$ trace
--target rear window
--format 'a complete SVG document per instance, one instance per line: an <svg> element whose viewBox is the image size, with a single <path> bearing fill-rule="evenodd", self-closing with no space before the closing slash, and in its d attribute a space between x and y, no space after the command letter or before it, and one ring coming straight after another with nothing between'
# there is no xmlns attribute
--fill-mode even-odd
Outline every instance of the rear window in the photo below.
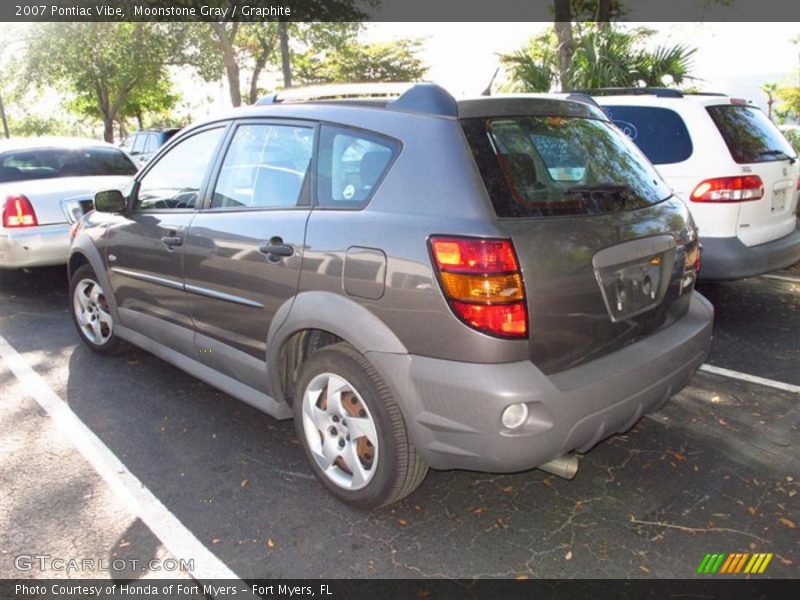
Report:
<svg viewBox="0 0 800 600"><path fill-rule="evenodd" d="M674 110L657 107L629 106L615 106L602 107L608 116L642 151L652 163L657 165L678 163L689 159L693 151L692 140L683 120Z"/></svg>
<svg viewBox="0 0 800 600"><path fill-rule="evenodd" d="M639 208L660 202L671 195L671 191L633 143L608 122L589 118L528 116L462 120L462 125L498 217L516 218L609 213Z"/></svg>
<svg viewBox="0 0 800 600"><path fill-rule="evenodd" d="M136 167L122 151L112 148L54 149L50 148L8 152L0 155L0 182L7 182L64 177L119 175L134 175L137 171Z"/></svg>
<svg viewBox="0 0 800 600"><path fill-rule="evenodd" d="M708 112L723 138L734 160L741 164L776 161L797 156L789 143L777 128L761 110L752 106L730 105L707 107Z"/></svg>

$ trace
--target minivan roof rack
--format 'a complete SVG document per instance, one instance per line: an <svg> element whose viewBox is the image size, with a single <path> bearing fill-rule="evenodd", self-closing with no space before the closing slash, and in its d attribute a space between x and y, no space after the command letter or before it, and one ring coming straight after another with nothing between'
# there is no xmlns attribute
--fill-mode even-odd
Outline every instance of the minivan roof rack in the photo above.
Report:
<svg viewBox="0 0 800 600"><path fill-rule="evenodd" d="M609 87L605 88L585 89L567 90L570 93L582 94L596 96L600 95L604 96L613 95L653 95L660 97L680 98L684 96L684 92L673 88L655 87Z"/></svg>
<svg viewBox="0 0 800 600"><path fill-rule="evenodd" d="M320 85L301 88L292 88L271 94L260 99L256 105L267 105L284 103L327 102L361 104L365 102L386 100L385 108L443 116L458 117L458 108L456 100L443 88L430 82L394 82L392 83L367 83Z"/></svg>

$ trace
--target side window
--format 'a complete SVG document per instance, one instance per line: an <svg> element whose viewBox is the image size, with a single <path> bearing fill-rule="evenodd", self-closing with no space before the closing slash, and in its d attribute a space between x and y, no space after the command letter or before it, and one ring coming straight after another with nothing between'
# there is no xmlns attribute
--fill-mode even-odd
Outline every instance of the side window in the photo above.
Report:
<svg viewBox="0 0 800 600"><path fill-rule="evenodd" d="M155 134L150 134L146 136L147 138L144 149L144 153L150 153L154 152L157 148L157 138Z"/></svg>
<svg viewBox="0 0 800 600"><path fill-rule="evenodd" d="M159 159L140 181L134 210L194 208L199 191L216 149L225 129L220 127L203 131L183 140Z"/></svg>
<svg viewBox="0 0 800 600"><path fill-rule="evenodd" d="M358 208L365 204L400 149L399 142L385 137L354 130L329 126L322 126L320 134L317 199L320 206L332 208Z"/></svg>
<svg viewBox="0 0 800 600"><path fill-rule="evenodd" d="M263 124L247 124L238 126L226 154L215 188L211 208L263 208L296 207L299 202L313 152L313 129L298 126Z"/></svg>
<svg viewBox="0 0 800 600"><path fill-rule="evenodd" d="M135 134L133 142L131 149L131 154L141 154L144 150L144 144L147 136L143 134Z"/></svg>
<svg viewBox="0 0 800 600"><path fill-rule="evenodd" d="M655 107L631 106L603 106L609 117L628 137L632 139L652 163L656 165L683 162L692 155L693 149L691 137L683 120L678 113L670 109Z"/></svg>

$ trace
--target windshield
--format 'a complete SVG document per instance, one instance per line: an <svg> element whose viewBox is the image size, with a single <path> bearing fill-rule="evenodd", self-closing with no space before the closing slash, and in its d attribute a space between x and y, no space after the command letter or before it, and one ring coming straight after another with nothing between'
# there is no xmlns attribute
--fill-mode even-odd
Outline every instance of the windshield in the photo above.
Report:
<svg viewBox="0 0 800 600"><path fill-rule="evenodd" d="M631 141L608 122L591 118L526 116L518 117L463 120L463 127L499 217L533 217L607 213L634 209L660 202L670 196L671 192L652 166Z"/></svg>
<svg viewBox="0 0 800 600"><path fill-rule="evenodd" d="M755 107L736 105L708 106L708 112L721 134L735 162L742 164L786 160L797 156L789 143L777 128L761 110Z"/></svg>
<svg viewBox="0 0 800 600"><path fill-rule="evenodd" d="M137 170L135 166L122 151L112 148L85 148L79 149L39 148L7 152L0 156L0 182L8 182L67 177L119 175L134 175Z"/></svg>

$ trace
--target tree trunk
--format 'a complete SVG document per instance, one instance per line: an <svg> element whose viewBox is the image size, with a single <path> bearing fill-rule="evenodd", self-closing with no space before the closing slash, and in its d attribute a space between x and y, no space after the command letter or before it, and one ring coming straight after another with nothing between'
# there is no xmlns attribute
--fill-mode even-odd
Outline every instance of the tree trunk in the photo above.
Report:
<svg viewBox="0 0 800 600"><path fill-rule="evenodd" d="M253 70L250 82L249 91L249 103L254 104L258 101L258 79L267 62L270 53L266 49L262 49L262 51L257 58Z"/></svg>
<svg viewBox="0 0 800 600"><path fill-rule="evenodd" d="M9 128L6 115L3 101L0 95L0 120L2 120L3 131L6 138L10 140L10 135Z"/></svg>
<svg viewBox="0 0 800 600"><path fill-rule="evenodd" d="M217 39L218 45L222 54L230 96L233 107L238 107L242 105L240 71L236 55L233 44L238 28L238 23L232 23L230 37L228 36L225 23L209 23Z"/></svg>
<svg viewBox="0 0 800 600"><path fill-rule="evenodd" d="M232 49L223 53L223 58L225 66L231 101L233 107L238 107L242 104L240 84L240 69Z"/></svg>
<svg viewBox="0 0 800 600"><path fill-rule="evenodd" d="M138 110L136 116L137 121L139 130L140 130L144 129L143 124L143 119L141 110Z"/></svg>
<svg viewBox="0 0 800 600"><path fill-rule="evenodd" d="M572 29L570 0L554 0L554 28L558 42L558 64L560 81L562 90L567 90L570 86L570 74L575 47Z"/></svg>
<svg viewBox="0 0 800 600"><path fill-rule="evenodd" d="M113 116L109 115L104 115L103 119L104 123L104 140L109 143L114 143L114 120Z"/></svg>
<svg viewBox="0 0 800 600"><path fill-rule="evenodd" d="M611 17L611 6L612 0L598 0L596 15L596 20L600 29L608 29Z"/></svg>
<svg viewBox="0 0 800 600"><path fill-rule="evenodd" d="M289 51L289 43L288 24L284 21L279 21L278 26L279 40L284 87L288 88L292 87L292 72L291 61Z"/></svg>

